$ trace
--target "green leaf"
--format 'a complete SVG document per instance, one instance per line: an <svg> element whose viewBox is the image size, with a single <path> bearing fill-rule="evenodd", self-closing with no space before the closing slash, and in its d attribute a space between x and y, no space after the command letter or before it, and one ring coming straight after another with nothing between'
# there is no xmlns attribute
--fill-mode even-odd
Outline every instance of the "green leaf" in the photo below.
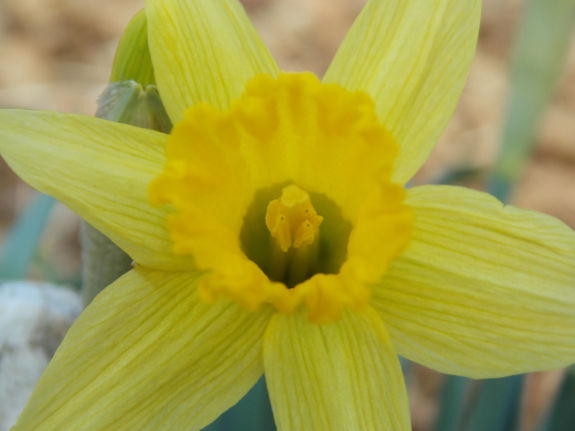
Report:
<svg viewBox="0 0 575 431"><path fill-rule="evenodd" d="M155 76L148 43L147 26L147 20L145 10L143 9L133 17L123 34L118 46L114 60L110 82L117 82L133 80L145 88L149 85L156 85Z"/></svg>
<svg viewBox="0 0 575 431"><path fill-rule="evenodd" d="M9 231L5 240L0 255L0 279L8 280L13 279L25 279L29 267L36 253L38 244L55 201L52 197L42 194L38 194L24 211Z"/></svg>

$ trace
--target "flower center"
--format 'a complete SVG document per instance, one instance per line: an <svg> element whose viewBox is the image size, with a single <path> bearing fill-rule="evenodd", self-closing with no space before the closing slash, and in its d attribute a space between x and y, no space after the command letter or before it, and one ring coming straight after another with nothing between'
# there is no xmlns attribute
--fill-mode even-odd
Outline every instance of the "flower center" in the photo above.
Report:
<svg viewBox="0 0 575 431"><path fill-rule="evenodd" d="M292 288L317 274L337 274L347 255L347 246L352 228L351 223L343 218L340 208L326 196L315 193L311 195L295 185L287 185L283 184L263 189L257 192L254 200L247 211L240 235L241 247L248 258L255 263L273 281L282 283L288 288Z"/></svg>

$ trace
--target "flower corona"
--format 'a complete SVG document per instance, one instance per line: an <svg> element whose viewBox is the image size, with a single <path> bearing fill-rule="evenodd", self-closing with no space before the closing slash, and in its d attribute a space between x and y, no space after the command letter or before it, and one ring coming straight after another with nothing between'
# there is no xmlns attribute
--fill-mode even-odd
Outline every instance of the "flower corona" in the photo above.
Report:
<svg viewBox="0 0 575 431"><path fill-rule="evenodd" d="M322 84L312 73L282 74L277 78L260 74L248 83L245 91L226 112L202 103L186 110L184 120L176 125L169 139L165 171L149 188L153 205L170 204L176 210L167 221L176 253L192 254L199 268L210 271L201 284L202 296L211 302L222 294L253 310L263 303L271 303L279 310L290 313L303 303L307 306L309 319L317 323L336 321L346 305L360 311L371 297L368 284L380 278L389 264L409 244L413 212L404 204L405 190L391 181L392 166L398 150L394 139L378 121L373 100L362 91L351 92L335 84ZM371 238L374 232L384 232L386 240L374 249ZM251 234L241 236L247 222L251 224ZM254 255L266 254L264 259L254 258L249 250L255 250ZM262 189L270 191L260 198Z"/></svg>

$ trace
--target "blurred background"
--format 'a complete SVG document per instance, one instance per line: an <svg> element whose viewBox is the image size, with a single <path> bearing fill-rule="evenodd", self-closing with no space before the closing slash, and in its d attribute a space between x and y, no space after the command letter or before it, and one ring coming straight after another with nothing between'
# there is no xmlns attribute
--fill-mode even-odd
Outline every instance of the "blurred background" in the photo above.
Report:
<svg viewBox="0 0 575 431"><path fill-rule="evenodd" d="M143 7L144 0L0 0L0 108L25 108L95 115L97 99L107 84L116 46L123 30L133 15ZM517 36L528 0L484 0L483 17L477 53L466 85L454 116L430 158L414 179L413 184L436 183L454 183L485 190L487 176L495 165L509 118L507 111L513 87L512 63L518 58ZM575 229L575 50L571 48L572 32L567 28L561 37L567 47L561 61L554 65L556 81L536 132L532 137L535 146L507 198L510 203L553 215ZM321 76L325 71L344 36L367 0L242 0L246 10L282 69L290 71L310 70ZM28 273L28 278L75 286L80 286L79 218L61 204L55 204ZM417 365L409 364L408 382L414 429L420 431L433 430L440 414L445 385L445 377ZM524 431L533 429L554 399L554 395L562 380L563 372L537 374L524 382L520 408L523 412L518 428ZM34 195L34 191L19 179L0 158L0 242Z"/></svg>

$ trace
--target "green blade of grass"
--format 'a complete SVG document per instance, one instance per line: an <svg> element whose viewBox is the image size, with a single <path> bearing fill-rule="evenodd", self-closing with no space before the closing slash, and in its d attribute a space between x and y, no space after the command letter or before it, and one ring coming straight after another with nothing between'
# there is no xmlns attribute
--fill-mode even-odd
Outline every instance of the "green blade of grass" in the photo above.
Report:
<svg viewBox="0 0 575 431"><path fill-rule="evenodd" d="M517 428L520 408L520 400L521 390L523 383L523 375L517 375L508 377L495 379L486 379L482 383L475 407L472 413L468 424L465 428L466 431L512 431Z"/></svg>
<svg viewBox="0 0 575 431"><path fill-rule="evenodd" d="M55 201L52 197L39 193L28 206L9 231L3 245L0 255L0 279L6 280L15 279L21 279L25 278L29 267L36 253L37 247L52 209Z"/></svg>
<svg viewBox="0 0 575 431"><path fill-rule="evenodd" d="M241 401L224 413L214 422L207 427L202 431L276 431L276 427L274 421L264 376L263 376Z"/></svg>
<svg viewBox="0 0 575 431"><path fill-rule="evenodd" d="M491 192L501 200L506 201L509 193L515 182L522 173L535 145L537 133L546 107L562 73L571 43L575 21L575 0L532 0L526 3L525 14L520 26L511 69L511 86L501 152L494 173Z"/></svg>
<svg viewBox="0 0 575 431"><path fill-rule="evenodd" d="M551 411L543 426L542 425L541 431L573 431L575 428L575 368L572 367L566 375Z"/></svg>
<svg viewBox="0 0 575 431"><path fill-rule="evenodd" d="M469 381L467 378L458 376L447 376L442 391L440 409L438 419L435 428L436 431L457 431L461 429L465 411L466 398Z"/></svg>

